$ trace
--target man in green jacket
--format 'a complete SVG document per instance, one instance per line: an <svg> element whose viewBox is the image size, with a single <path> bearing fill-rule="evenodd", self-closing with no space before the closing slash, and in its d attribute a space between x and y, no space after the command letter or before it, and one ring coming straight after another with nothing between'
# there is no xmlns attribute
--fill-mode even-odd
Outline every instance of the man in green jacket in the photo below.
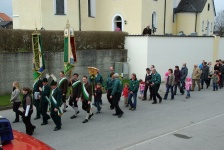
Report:
<svg viewBox="0 0 224 150"><path fill-rule="evenodd" d="M129 90L128 101L130 106L129 110L135 111L133 110L135 110L137 105L137 102L136 97L137 99L137 94L139 86L139 82L136 77L136 75L137 74L133 73L129 83ZM134 102L132 102L132 101L132 96L134 100Z"/></svg>
<svg viewBox="0 0 224 150"><path fill-rule="evenodd" d="M121 116L125 113L120 109L119 104L119 103L122 91L122 83L119 78L119 74L117 73L114 74L114 78L115 78L113 87L112 92L110 98L112 98L115 109L115 111L116 113L112 115L117 116L119 117L117 118L123 117Z"/></svg>
<svg viewBox="0 0 224 150"><path fill-rule="evenodd" d="M159 95L158 91L160 87L161 81L161 77L159 73L157 73L156 69L152 69L152 77L150 81L151 83L152 92L153 98L153 103L151 104L156 104L157 102L156 97L160 98L159 99L159 103L163 102L162 101L162 97Z"/></svg>
<svg viewBox="0 0 224 150"><path fill-rule="evenodd" d="M45 125L48 124L48 119L50 119L50 117L47 113L49 102L48 100L50 95L50 85L49 87L47 78L44 78L42 81L43 86L41 87L39 87L41 98L41 112L43 119L43 121L41 125Z"/></svg>
<svg viewBox="0 0 224 150"><path fill-rule="evenodd" d="M113 102L111 98L110 97L112 92L114 81L114 73L111 73L109 78L107 80L106 85L107 97L108 101L110 104L110 108L111 110L114 109Z"/></svg>
<svg viewBox="0 0 224 150"><path fill-rule="evenodd" d="M33 91L34 101L34 105L36 108L36 118L35 116L34 120L40 119L41 109L41 108L40 104L41 106L40 101L40 94L39 87L42 87L42 81L43 80L39 79L33 84Z"/></svg>

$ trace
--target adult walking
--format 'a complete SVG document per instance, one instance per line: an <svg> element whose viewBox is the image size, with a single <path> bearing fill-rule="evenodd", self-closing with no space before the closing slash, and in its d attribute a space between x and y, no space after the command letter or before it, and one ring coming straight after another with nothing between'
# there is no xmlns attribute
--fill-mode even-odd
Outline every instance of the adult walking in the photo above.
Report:
<svg viewBox="0 0 224 150"><path fill-rule="evenodd" d="M195 85L195 81L197 83L198 87L198 91L202 90L201 89L200 82L201 71L197 64L195 64L193 69L192 78L193 84L192 82L192 87L191 91L194 91Z"/></svg>
<svg viewBox="0 0 224 150"><path fill-rule="evenodd" d="M124 113L120 108L119 105L119 103L122 91L122 83L119 78L119 74L117 73L114 74L114 78L115 78L113 87L112 92L110 97L113 99L113 103L115 108L115 114L112 115L117 116L119 117L117 118L121 118Z"/></svg>
<svg viewBox="0 0 224 150"><path fill-rule="evenodd" d="M152 100L152 89L150 87L150 81L152 77L151 72L152 71L148 68L146 68L145 82L144 95L142 100L146 100L147 98L147 92L149 88L150 94L150 100Z"/></svg>
<svg viewBox="0 0 224 150"><path fill-rule="evenodd" d="M60 78L61 78L59 82L59 88L61 92L62 96L63 108L63 112L66 112L66 108L68 107L66 103L66 96L68 88L68 81L64 73L64 71L61 71L60 74Z"/></svg>
<svg viewBox="0 0 224 150"><path fill-rule="evenodd" d="M177 90L177 86L179 89L182 96L184 93L184 91L181 85L181 79L182 75L180 69L179 71L179 66L175 66L174 74L175 78L174 87L174 95L176 95Z"/></svg>
<svg viewBox="0 0 224 150"><path fill-rule="evenodd" d="M110 108L111 110L114 109L112 98L110 97L112 92L114 81L114 73L113 72L111 73L109 78L107 78L106 86L107 96L108 101L110 104Z"/></svg>
<svg viewBox="0 0 224 150"><path fill-rule="evenodd" d="M74 115L73 115L69 118L72 119L76 118L78 113L79 113L78 108L78 102L82 89L82 84L80 80L78 78L79 74L78 76L78 73L74 73L73 77L74 78L70 80L69 85L69 87L70 85L72 89L69 101L69 105L74 109Z"/></svg>
<svg viewBox="0 0 224 150"><path fill-rule="evenodd" d="M171 91L171 100L175 99L174 98L173 88L174 84L175 78L173 74L173 70L171 69L168 70L169 74L167 78L166 85L166 92L164 98L164 100L167 100L168 94L170 89Z"/></svg>
<svg viewBox="0 0 224 150"><path fill-rule="evenodd" d="M22 102L23 112L19 111L19 114L22 116L24 124L25 124L26 130L26 134L31 135L33 134L34 130L37 127L33 125L32 126L31 120L31 116L33 112L33 103L31 94L32 92L29 88L25 87L22 90L23 94L23 98Z"/></svg>
<svg viewBox="0 0 224 150"><path fill-rule="evenodd" d="M209 67L207 66L207 62L205 62L204 61L203 66L201 69L201 73L202 71L201 76L201 88L203 89L204 82L206 84L206 88L208 88L208 84L209 72Z"/></svg>
<svg viewBox="0 0 224 150"><path fill-rule="evenodd" d="M211 79L214 73L214 69L211 62L208 63L209 70L209 74L208 83L208 87L209 85L210 87Z"/></svg>
<svg viewBox="0 0 224 150"><path fill-rule="evenodd" d="M224 73L224 61L220 61L219 73L220 79L220 83L219 81L220 85L219 83L220 89L223 87Z"/></svg>
<svg viewBox="0 0 224 150"><path fill-rule="evenodd" d="M107 78L110 78L111 73L115 74L114 69L112 66L109 68L110 71L107 76Z"/></svg>
<svg viewBox="0 0 224 150"><path fill-rule="evenodd" d="M159 103L163 102L162 101L162 97L159 95L158 91L160 87L161 81L161 77L159 73L157 73L156 69L152 69L151 72L152 70L152 79L150 80L151 84L152 92L153 99L153 103L151 104L157 104L156 96L157 97L159 98Z"/></svg>
<svg viewBox="0 0 224 150"><path fill-rule="evenodd" d="M137 102L137 98L136 100L139 86L139 82L136 77L136 75L137 74L133 73L131 78L129 82L129 89L128 102L130 106L129 110L133 110L132 111L136 110ZM132 100L133 97L133 102Z"/></svg>
<svg viewBox="0 0 224 150"><path fill-rule="evenodd" d="M34 101L34 105L36 108L36 118L35 116L34 120L40 119L41 111L40 96L39 86L40 87L42 87L42 81L43 80L39 79L34 83L33 87L33 91Z"/></svg>
<svg viewBox="0 0 224 150"><path fill-rule="evenodd" d="M42 124L40 125L44 125L48 124L48 119L50 119L50 117L47 113L48 108L49 104L49 100L48 102L50 94L50 85L49 87L47 78L44 78L42 81L43 86L41 87L39 87L41 98L41 112L43 120Z"/></svg>
<svg viewBox="0 0 224 150"><path fill-rule="evenodd" d="M15 120L11 123L15 123L19 122L19 112L18 110L20 106L21 102L20 97L20 93L19 84L16 80L14 83L13 81L13 90L12 92L10 101L13 105L13 110L15 113Z"/></svg>
<svg viewBox="0 0 224 150"><path fill-rule="evenodd" d="M181 79L182 89L185 89L185 80L188 74L188 69L185 62L184 64L183 62L183 65L181 69L181 76L182 74Z"/></svg>

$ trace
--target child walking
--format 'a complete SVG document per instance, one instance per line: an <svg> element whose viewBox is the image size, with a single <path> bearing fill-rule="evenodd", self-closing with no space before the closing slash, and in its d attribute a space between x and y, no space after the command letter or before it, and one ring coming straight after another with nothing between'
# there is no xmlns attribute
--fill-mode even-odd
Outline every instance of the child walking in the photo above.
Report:
<svg viewBox="0 0 224 150"><path fill-rule="evenodd" d="M97 83L95 90L95 102L97 110L97 114L100 113L102 106L101 108L100 104L102 100L102 93L101 84L99 83Z"/></svg>
<svg viewBox="0 0 224 150"><path fill-rule="evenodd" d="M187 94L186 99L190 98L190 92L191 88L190 90L192 83L191 78L189 77L187 77L185 83L185 88L187 92Z"/></svg>
<svg viewBox="0 0 224 150"><path fill-rule="evenodd" d="M219 79L218 72L216 71L215 70L213 77L212 75L213 85L213 91L217 90L215 91L217 91L218 89L218 85Z"/></svg>
<svg viewBox="0 0 224 150"><path fill-rule="evenodd" d="M139 98L142 99L144 95L145 84L140 78L139 82L140 84L139 85L140 93Z"/></svg>
<svg viewBox="0 0 224 150"><path fill-rule="evenodd" d="M128 83L125 83L124 86L122 93L122 95L124 98L124 105L127 107L129 107L128 101L128 97L129 87Z"/></svg>

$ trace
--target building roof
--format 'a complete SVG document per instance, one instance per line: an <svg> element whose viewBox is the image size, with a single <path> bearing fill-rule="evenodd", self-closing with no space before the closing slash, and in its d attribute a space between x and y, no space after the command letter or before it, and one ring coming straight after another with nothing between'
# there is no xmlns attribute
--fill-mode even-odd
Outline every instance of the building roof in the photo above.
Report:
<svg viewBox="0 0 224 150"><path fill-rule="evenodd" d="M206 4L207 0L181 0L181 1L178 6L175 10L175 13L186 12L202 12ZM214 12L216 16L214 1L214 0L212 0L213 2Z"/></svg>
<svg viewBox="0 0 224 150"><path fill-rule="evenodd" d="M0 27L5 28L6 28L11 25L12 25L12 21L4 21L0 22Z"/></svg>
<svg viewBox="0 0 224 150"><path fill-rule="evenodd" d="M0 19L4 21L12 21L12 20L9 16L4 13L1 13L0 11Z"/></svg>

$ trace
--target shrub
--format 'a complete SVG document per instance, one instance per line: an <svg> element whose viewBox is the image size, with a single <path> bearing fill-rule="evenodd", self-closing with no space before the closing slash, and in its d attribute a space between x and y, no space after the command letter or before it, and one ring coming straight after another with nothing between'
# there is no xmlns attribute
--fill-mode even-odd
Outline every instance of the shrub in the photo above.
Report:
<svg viewBox="0 0 224 150"><path fill-rule="evenodd" d="M125 37L128 34L124 32L101 31L75 31L76 46L77 50L102 49L124 49L124 45ZM0 29L0 52L31 52L32 50L32 41L31 36L34 31L30 30L16 30L4 29ZM64 43L63 31L48 31L42 30L40 32L42 36L42 42L43 50L46 51L63 51Z"/></svg>

